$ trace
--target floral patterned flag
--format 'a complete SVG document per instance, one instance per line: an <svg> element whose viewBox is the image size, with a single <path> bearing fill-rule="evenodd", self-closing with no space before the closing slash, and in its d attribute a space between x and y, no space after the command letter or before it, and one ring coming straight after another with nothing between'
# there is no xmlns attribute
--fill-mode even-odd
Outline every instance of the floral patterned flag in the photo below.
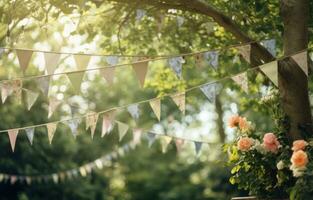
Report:
<svg viewBox="0 0 313 200"><path fill-rule="evenodd" d="M274 83L274 85L278 87L278 65L277 61L273 61L269 63L267 63L259 67L260 70Z"/></svg>
<svg viewBox="0 0 313 200"><path fill-rule="evenodd" d="M147 61L139 61L137 62L132 65L133 69L134 70L139 81L142 88L144 85L146 76L148 68L148 66L149 62Z"/></svg>
<svg viewBox="0 0 313 200"><path fill-rule="evenodd" d="M250 63L251 59L251 45L249 44L247 45L245 45L236 47L239 52L245 60L249 63Z"/></svg>
<svg viewBox="0 0 313 200"><path fill-rule="evenodd" d="M98 116L98 114L94 112L89 112L91 113L87 114L86 119L86 131L89 127L91 131L91 138L93 139L94 134L96 127L98 119L99 114Z"/></svg>
<svg viewBox="0 0 313 200"><path fill-rule="evenodd" d="M24 74L28 66L33 53L34 52L30 50L26 50L16 49L16 52L19 63L21 68L23 72Z"/></svg>
<svg viewBox="0 0 313 200"><path fill-rule="evenodd" d="M15 149L15 145L19 130L17 129L10 129L9 131L8 129L8 134L10 143L11 145L12 151L13 153Z"/></svg>
<svg viewBox="0 0 313 200"><path fill-rule="evenodd" d="M276 40L274 39L268 39L270 40L265 40L261 41L261 45L263 45L275 58L276 56Z"/></svg>
<svg viewBox="0 0 313 200"><path fill-rule="evenodd" d="M158 120L160 121L161 117L161 101L158 97L157 99L154 99L150 101L149 102L150 105Z"/></svg>
<svg viewBox="0 0 313 200"><path fill-rule="evenodd" d="M76 138L78 133L78 127L81 121L79 120L81 119L75 118L70 120L69 120L65 122L69 127L72 133L72 134L76 140Z"/></svg>
<svg viewBox="0 0 313 200"><path fill-rule="evenodd" d="M33 144L34 130L36 130L32 127L28 128L25 129L26 135L31 145Z"/></svg>
<svg viewBox="0 0 313 200"><path fill-rule="evenodd" d="M171 95L171 97L182 113L185 114L185 92L182 92L177 94Z"/></svg>
<svg viewBox="0 0 313 200"><path fill-rule="evenodd" d="M128 105L127 109L131 116L136 120L138 120L140 115L139 106L139 104L133 104L129 106Z"/></svg>
<svg viewBox="0 0 313 200"><path fill-rule="evenodd" d="M121 141L126 134L128 130L129 126L127 124L117 121L116 120L118 127L119 137L119 141Z"/></svg>
<svg viewBox="0 0 313 200"><path fill-rule="evenodd" d="M102 130L101 137L103 137L112 130L114 125L114 121L115 111L110 111L112 112L106 113L103 117L102 126Z"/></svg>
<svg viewBox="0 0 313 200"><path fill-rule="evenodd" d="M242 72L244 73L241 73L237 75L232 77L232 80L240 86L244 92L248 93L248 81L247 72Z"/></svg>
<svg viewBox="0 0 313 200"><path fill-rule="evenodd" d="M215 103L216 95L217 95L217 91L216 84L214 83L208 83L210 84L206 84L200 87L200 89L208 99L211 103Z"/></svg>
<svg viewBox="0 0 313 200"><path fill-rule="evenodd" d="M308 75L308 58L307 51L305 51L300 53L299 53L292 56L291 56L293 59L303 71L306 75L307 77Z"/></svg>
<svg viewBox="0 0 313 200"><path fill-rule="evenodd" d="M169 61L169 65L171 68L176 74L179 78L182 78L182 64L185 63L185 59L184 61L183 57L172 57L174 58L169 58L168 63Z"/></svg>
<svg viewBox="0 0 313 200"><path fill-rule="evenodd" d="M26 90L26 95L27 109L30 110L33 105L36 101L39 95L39 93L31 91L32 90Z"/></svg>
<svg viewBox="0 0 313 200"><path fill-rule="evenodd" d="M48 75L49 74L53 74L55 70L57 67L57 65L59 61L61 54L57 53L44 52L46 53L44 53L45 67Z"/></svg>
<svg viewBox="0 0 313 200"><path fill-rule="evenodd" d="M160 142L162 147L162 153L166 153L168 146L171 142L172 140L172 138L168 136L163 136L160 138Z"/></svg>
<svg viewBox="0 0 313 200"><path fill-rule="evenodd" d="M218 67L219 54L218 51L208 51L210 52L205 52L204 55L205 60L207 61L209 65L210 65L216 70Z"/></svg>
<svg viewBox="0 0 313 200"><path fill-rule="evenodd" d="M49 123L46 125L47 129L49 144L51 144L56 130L57 128L57 123Z"/></svg>

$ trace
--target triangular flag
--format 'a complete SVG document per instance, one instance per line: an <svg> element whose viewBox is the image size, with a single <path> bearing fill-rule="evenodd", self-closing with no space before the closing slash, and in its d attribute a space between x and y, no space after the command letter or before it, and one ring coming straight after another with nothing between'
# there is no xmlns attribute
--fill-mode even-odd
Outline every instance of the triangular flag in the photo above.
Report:
<svg viewBox="0 0 313 200"><path fill-rule="evenodd" d="M88 114L87 113L86 120L86 131L89 127L91 131L91 138L93 139L94 134L96 127L98 119L98 115L99 116L97 113L92 112Z"/></svg>
<svg viewBox="0 0 313 200"><path fill-rule="evenodd" d="M43 76L45 77L40 77L37 79L37 83L40 89L46 97L47 95L48 97L49 90L50 76Z"/></svg>
<svg viewBox="0 0 313 200"><path fill-rule="evenodd" d="M161 101L158 97L157 99L154 99L150 101L149 102L150 105L158 120L160 121L161 117Z"/></svg>
<svg viewBox="0 0 313 200"><path fill-rule="evenodd" d="M36 130L32 127L30 128L26 128L25 131L28 139L31 145L33 144L34 130Z"/></svg>
<svg viewBox="0 0 313 200"><path fill-rule="evenodd" d="M115 67L107 67L103 69L101 69L101 73L103 77L107 82L108 84L112 84L114 81L115 71Z"/></svg>
<svg viewBox="0 0 313 200"><path fill-rule="evenodd" d="M276 40L274 39L268 39L270 40L265 40L261 41L261 43L275 58L276 56Z"/></svg>
<svg viewBox="0 0 313 200"><path fill-rule="evenodd" d="M83 72L76 72L72 73L68 73L67 76L69 79L75 92L80 92L81 84L82 81L85 73Z"/></svg>
<svg viewBox="0 0 313 200"><path fill-rule="evenodd" d="M194 57L195 62L196 66L197 67L201 68L204 67L205 63L204 54L202 53L198 53L200 54L195 54Z"/></svg>
<svg viewBox="0 0 313 200"><path fill-rule="evenodd" d="M207 61L209 65L211 65L215 70L219 67L218 66L219 61L218 63L219 54L218 51L208 51L210 52L205 52L204 55L205 60Z"/></svg>
<svg viewBox="0 0 313 200"><path fill-rule="evenodd" d="M75 139L78 133L78 127L80 123L81 122L79 118L75 118L70 120L69 120L66 122L65 122L69 127L71 130L72 134L74 137Z"/></svg>
<svg viewBox="0 0 313 200"><path fill-rule="evenodd" d="M48 118L50 118L58 106L60 105L61 101L60 101L55 98L50 98L49 101L48 114Z"/></svg>
<svg viewBox="0 0 313 200"><path fill-rule="evenodd" d="M135 19L136 17L136 22L138 22L142 20L142 19L146 14L146 10L141 9L137 9L136 11L136 15Z"/></svg>
<svg viewBox="0 0 313 200"><path fill-rule="evenodd" d="M182 64L185 63L185 59L184 61L183 57L172 57L174 58L169 58L168 63L169 61L169 65L171 68L176 74L179 78L182 78Z"/></svg>
<svg viewBox="0 0 313 200"><path fill-rule="evenodd" d="M217 92L216 85L215 83L211 84L207 84L200 87L200 89L208 99L211 103L215 103L216 96Z"/></svg>
<svg viewBox="0 0 313 200"><path fill-rule="evenodd" d="M245 60L249 63L250 63L251 57L251 45L249 44L247 45L245 45L236 47L239 52Z"/></svg>
<svg viewBox="0 0 313 200"><path fill-rule="evenodd" d="M181 92L183 93L174 94L176 95L171 95L171 97L182 113L185 114L185 92Z"/></svg>
<svg viewBox="0 0 313 200"><path fill-rule="evenodd" d="M27 109L30 110L33 105L36 101L39 95L39 93L31 91L32 90L26 90L26 95Z"/></svg>
<svg viewBox="0 0 313 200"><path fill-rule="evenodd" d="M307 77L308 75L308 60L307 51L305 51L300 53L299 53L292 56L291 56L298 65L303 71L306 75Z"/></svg>
<svg viewBox="0 0 313 200"><path fill-rule="evenodd" d="M244 73L241 73L237 75L232 77L232 80L239 85L242 89L243 90L247 93L248 93L248 81L247 72L242 72Z"/></svg>
<svg viewBox="0 0 313 200"><path fill-rule="evenodd" d="M119 58L118 56L107 56L106 59L106 61L109 65L114 66L118 64Z"/></svg>
<svg viewBox="0 0 313 200"><path fill-rule="evenodd" d="M55 132L57 128L57 123L49 123L46 125L47 129L49 142L51 145L52 141L52 140L54 136Z"/></svg>
<svg viewBox="0 0 313 200"><path fill-rule="evenodd" d="M9 131L8 129L8 134L12 150L14 153L15 145L16 141L19 130L17 129L10 129Z"/></svg>
<svg viewBox="0 0 313 200"><path fill-rule="evenodd" d="M21 68L23 72L23 74L26 70L28 66L33 53L34 52L30 50L26 50L16 49L16 52L19 63Z"/></svg>
<svg viewBox="0 0 313 200"><path fill-rule="evenodd" d="M44 56L46 71L47 69L47 74L53 74L55 70L57 67L57 65L59 61L61 54L57 53L44 52Z"/></svg>
<svg viewBox="0 0 313 200"><path fill-rule="evenodd" d="M167 150L168 145L171 143L172 139L171 137L167 136L162 136L160 141L161 143L162 149L162 153L165 153Z"/></svg>
<svg viewBox="0 0 313 200"><path fill-rule="evenodd" d="M148 141L148 146L151 147L155 140L156 136L157 135L151 132L149 132L145 134L146 138Z"/></svg>
<svg viewBox="0 0 313 200"><path fill-rule="evenodd" d="M184 24L185 18L181 16L177 16L177 19L176 17L178 27L180 27Z"/></svg>
<svg viewBox="0 0 313 200"><path fill-rule="evenodd" d="M18 103L21 103L22 97L22 81L18 79L16 80L10 81L12 82L12 86L13 94L15 95L15 99L16 98Z"/></svg>
<svg viewBox="0 0 313 200"><path fill-rule="evenodd" d="M10 96L13 92L13 88L10 82L3 82L1 86L1 95L2 103L6 103L5 102L8 96Z"/></svg>
<svg viewBox="0 0 313 200"><path fill-rule="evenodd" d="M136 121L139 117L140 115L139 107L139 104L133 104L129 106L128 105L127 110Z"/></svg>
<svg viewBox="0 0 313 200"><path fill-rule="evenodd" d="M176 139L175 142L176 148L178 153L180 153L182 149L185 142L185 140L181 139Z"/></svg>
<svg viewBox="0 0 313 200"><path fill-rule="evenodd" d="M113 129L114 121L115 111L112 111L108 113L103 116L102 127L101 137L103 137Z"/></svg>
<svg viewBox="0 0 313 200"><path fill-rule="evenodd" d="M200 142L195 142L197 141L194 142L196 155L198 155L202 147L202 143Z"/></svg>
<svg viewBox="0 0 313 200"><path fill-rule="evenodd" d="M145 81L145 79L148 67L149 62L148 61L144 61L140 62L141 61L134 63L132 66L140 83L140 84L143 88Z"/></svg>
<svg viewBox="0 0 313 200"><path fill-rule="evenodd" d="M133 129L133 139L132 143L136 146L137 145L141 142L142 129Z"/></svg>
<svg viewBox="0 0 313 200"><path fill-rule="evenodd" d="M90 60L90 56L88 55L79 54L75 54L74 57L75 63L76 61L76 66L78 70L85 70L87 67Z"/></svg>
<svg viewBox="0 0 313 200"><path fill-rule="evenodd" d="M259 67L262 71L274 84L274 85L278 87L278 65L277 61L272 61L272 62L265 64Z"/></svg>
<svg viewBox="0 0 313 200"><path fill-rule="evenodd" d="M116 121L118 125L119 139L120 142L126 134L128 130L129 126L127 124L117 121Z"/></svg>

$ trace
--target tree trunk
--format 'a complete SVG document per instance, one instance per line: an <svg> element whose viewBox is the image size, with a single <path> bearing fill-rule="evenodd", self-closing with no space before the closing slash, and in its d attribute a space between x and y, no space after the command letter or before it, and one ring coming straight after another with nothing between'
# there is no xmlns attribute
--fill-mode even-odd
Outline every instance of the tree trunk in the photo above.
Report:
<svg viewBox="0 0 313 200"><path fill-rule="evenodd" d="M226 138L225 129L224 131L223 113L224 113L222 108L222 104L220 99L220 95L217 95L216 98L215 104L216 112L218 116L216 121L217 127L218 132L220 140L221 143L225 143Z"/></svg>
<svg viewBox="0 0 313 200"><path fill-rule="evenodd" d="M279 87L283 108L290 121L290 127L288 135L291 140L301 138L300 126L307 126L307 131L309 131L311 122L312 124L308 91L308 80L305 74L295 62L291 58L287 58L279 62ZM283 39L284 43L283 47L285 56L289 56L307 48L308 42L308 25L307 25L309 14L309 0L281 0L281 15L283 19L284 27L284 32Z"/></svg>

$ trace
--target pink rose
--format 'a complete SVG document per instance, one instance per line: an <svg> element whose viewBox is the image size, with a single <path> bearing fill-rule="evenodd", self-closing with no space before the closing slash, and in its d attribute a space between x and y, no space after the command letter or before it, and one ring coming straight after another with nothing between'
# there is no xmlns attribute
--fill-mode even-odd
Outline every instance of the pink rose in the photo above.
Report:
<svg viewBox="0 0 313 200"><path fill-rule="evenodd" d="M291 161L292 165L297 168L302 168L306 166L308 162L308 158L307 154L303 151L301 150L299 150L297 151L292 154Z"/></svg>
<svg viewBox="0 0 313 200"><path fill-rule="evenodd" d="M234 128L239 126L239 123L241 119L241 117L237 115L236 115L234 116L233 116L229 119L228 124L230 128Z"/></svg>
<svg viewBox="0 0 313 200"><path fill-rule="evenodd" d="M279 141L278 141L276 136L272 133L266 133L263 138L263 143L264 149L273 153L276 153L277 152L279 147L280 147L280 145Z"/></svg>
<svg viewBox="0 0 313 200"><path fill-rule="evenodd" d="M305 148L308 144L305 140L295 140L293 143L292 151L293 149L293 151L304 150Z"/></svg>
<svg viewBox="0 0 313 200"><path fill-rule="evenodd" d="M243 151L247 151L251 148L254 143L254 140L248 137L242 137L242 139L241 137L237 143L237 146L239 150Z"/></svg>

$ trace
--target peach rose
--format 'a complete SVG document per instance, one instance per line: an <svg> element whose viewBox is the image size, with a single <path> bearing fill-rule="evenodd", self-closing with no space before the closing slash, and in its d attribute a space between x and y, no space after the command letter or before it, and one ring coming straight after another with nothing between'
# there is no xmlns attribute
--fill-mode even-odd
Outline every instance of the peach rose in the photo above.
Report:
<svg viewBox="0 0 313 200"><path fill-rule="evenodd" d="M252 146L254 144L254 140L250 138L246 137L242 137L242 139L241 137L237 143L237 146L239 150L244 151L248 151Z"/></svg>
<svg viewBox="0 0 313 200"><path fill-rule="evenodd" d="M302 150L299 150L297 151L292 154L291 161L292 165L297 168L302 168L306 166L308 162L308 157L306 153Z"/></svg>
<svg viewBox="0 0 313 200"><path fill-rule="evenodd" d="M276 153L277 152L279 147L280 147L280 145L279 141L278 141L276 136L272 133L266 133L263 138L263 145L265 149L265 150L269 151L273 153Z"/></svg>
<svg viewBox="0 0 313 200"><path fill-rule="evenodd" d="M229 120L228 123L229 127L234 128L239 126L239 123L241 119L241 117L237 115L234 115L236 116L232 116Z"/></svg>
<svg viewBox="0 0 313 200"><path fill-rule="evenodd" d="M240 117L239 122L239 128L243 131L248 131L250 129L250 125L248 121L247 122L246 118Z"/></svg>
<svg viewBox="0 0 313 200"><path fill-rule="evenodd" d="M305 148L308 144L305 140L295 140L293 143L292 151L293 149L293 151L304 150Z"/></svg>

